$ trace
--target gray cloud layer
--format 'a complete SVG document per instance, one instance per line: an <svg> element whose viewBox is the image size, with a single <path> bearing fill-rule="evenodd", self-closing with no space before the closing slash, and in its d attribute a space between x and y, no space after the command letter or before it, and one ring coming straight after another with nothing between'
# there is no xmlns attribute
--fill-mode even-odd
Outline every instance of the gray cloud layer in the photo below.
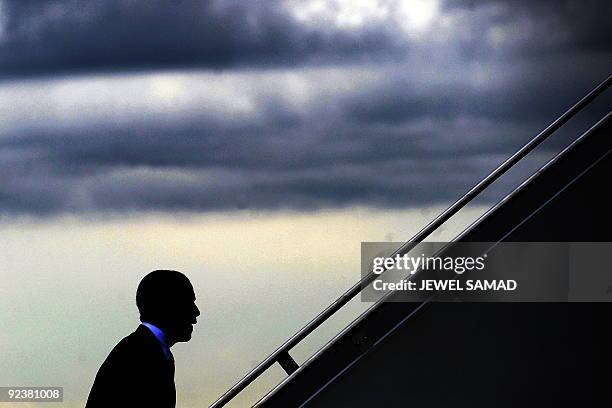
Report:
<svg viewBox="0 0 612 408"><path fill-rule="evenodd" d="M429 31L406 37L399 27L378 22L349 28L298 21L280 2L176 2L107 2L84 6L82 2L3 2L0 11L0 75L11 80L0 82L0 199L1 212L39 214L145 211L196 211L241 209L309 209L355 205L390 207L447 202L457 197L607 74L612 60L603 10L607 2L512 2L445 2L441 11L446 17L434 21ZM186 71L121 74L127 70L190 67L223 68L215 71ZM574 133L599 117L610 104L602 104L573 125ZM66 76L76 70L84 74L77 77ZM558 148L566 138L547 147ZM501 187L484 198L493 199Z"/></svg>
<svg viewBox="0 0 612 408"><path fill-rule="evenodd" d="M189 66L223 68L245 65L294 65L308 63L336 63L346 60L378 60L382 57L394 59L406 55L418 41L403 38L396 23L385 19L356 27L336 26L332 24L309 25L298 20L289 11L291 2L274 1L192 0L169 2L163 0L84 2L77 0L4 0L2 10L2 33L0 39L0 75L9 76L52 74L76 71L131 69L145 69ZM612 5L605 1L588 0L572 1L491 1L479 2L450 0L442 3L446 10L455 12L466 23L460 32L453 33L456 47L466 56L500 50L504 52L565 52L569 49L610 50L609 17L612 13ZM499 29L491 35L503 35L504 30L512 32L520 43L502 44L501 39L488 44L482 38L493 25ZM434 35L444 35L444 27L440 26Z"/></svg>
<svg viewBox="0 0 612 408"><path fill-rule="evenodd" d="M259 2L193 0L174 2L152 0L131 2L112 0L103 2L55 1L46 2L17 0L5 2L5 38L0 44L0 72L7 76L50 74L74 71L170 68L190 66L224 68L242 65L295 65L311 58L315 63L321 57L327 60L336 60L358 55L370 55L385 52L393 43L392 33L382 26L360 31L325 29L312 30L297 22L278 2L266 1Z"/></svg>

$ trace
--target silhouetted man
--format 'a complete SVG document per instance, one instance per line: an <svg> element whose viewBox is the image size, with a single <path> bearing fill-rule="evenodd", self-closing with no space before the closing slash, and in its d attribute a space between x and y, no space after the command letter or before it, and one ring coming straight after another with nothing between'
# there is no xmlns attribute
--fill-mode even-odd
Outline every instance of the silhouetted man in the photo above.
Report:
<svg viewBox="0 0 612 408"><path fill-rule="evenodd" d="M191 339L193 327L200 312L195 303L195 294L189 279L180 272L168 270L156 270L145 276L137 287L136 300L142 324L131 334L119 342L111 352L98 371L85 408L137 407L158 408L175 407L176 397L174 378L174 360L170 348L177 342L185 342Z"/></svg>

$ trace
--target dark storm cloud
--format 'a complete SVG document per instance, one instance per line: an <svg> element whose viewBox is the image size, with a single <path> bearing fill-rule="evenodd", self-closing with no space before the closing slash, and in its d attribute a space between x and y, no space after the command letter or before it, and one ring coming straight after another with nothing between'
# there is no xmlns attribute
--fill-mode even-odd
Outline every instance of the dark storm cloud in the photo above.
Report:
<svg viewBox="0 0 612 408"><path fill-rule="evenodd" d="M458 197L608 74L612 60L601 19L608 4L588 2L576 10L574 2L444 2L444 9L456 18L449 41L402 39L396 26L371 25L351 30L319 26L308 27L294 20L275 2L96 2L4 2L5 19L0 40L0 73L13 79L0 83L0 203L0 213L46 215L69 213L85 214L138 211L193 211L251 209L312 209L360 205L386 208L447 203ZM175 79L153 74L66 76L33 80L32 76L69 72L189 66L223 68L227 76L178 71ZM572 124L565 136L544 146L544 156L573 138L609 110L609 99ZM482 197L494 201L527 173L522 169ZM304 65L310 62L327 64L337 71L312 74ZM255 69L231 70L237 65L260 65ZM400 57L392 63L380 55Z"/></svg>
<svg viewBox="0 0 612 408"><path fill-rule="evenodd" d="M409 76L390 79L384 85L349 95L346 99L346 113L349 121L361 123L400 123L425 116L448 119L463 115L488 118L500 121L520 121L525 122L551 119L572 105L585 93L609 75L612 61L612 53L603 56L593 55L582 61L573 59L574 55L550 59L536 63L523 64L519 61L514 62L512 69L506 69L500 64L485 68L487 84L481 86L477 83L473 83L468 75L455 81L430 82L420 86ZM608 113L606 104L594 106L593 113L596 118Z"/></svg>
<svg viewBox="0 0 612 408"><path fill-rule="evenodd" d="M0 206L5 212L40 214L151 211L193 211L251 209L312 209L357 205L395 207L448 202L466 190L540 129L551 106L544 106L541 117L525 110L509 116L513 119L502 121L495 111L485 110L476 115L464 100L437 91L438 96L456 102L390 121L359 114L355 106L377 105L384 102L371 100L376 95L388 95L396 83L389 81L372 87L368 93L360 89L326 101L336 109L327 115L323 124L319 123L322 115L317 109L300 113L285 106L281 115L269 108L281 102L260 101L259 114L239 120L231 116L211 116L179 122L143 120L124 126L84 123L78 126L31 129L26 136L21 128L0 138L0 149L10 161L0 161ZM531 93L513 94L503 86L485 98L507 106L511 100L518 106L531 104ZM544 83L538 87L529 81L533 93L543 95L559 84ZM518 180L515 174L502 189L487 193L483 199L493 199ZM586 89L574 89L572 97L578 98Z"/></svg>
<svg viewBox="0 0 612 408"><path fill-rule="evenodd" d="M249 209L292 209L305 210L356 205L360 204L377 207L399 207L447 201L450 195L457 195L473 180L481 176L482 164L486 168L492 164L490 160L484 159L485 163L477 163L472 156L469 160L426 159L406 159L373 165L368 163L347 165L315 166L309 169L277 171L260 170L247 172L235 169L189 169L115 167L88 174L69 175L52 172L42 175L43 170L36 168L13 179L5 180L0 191L0 206L5 214L22 213L40 215L71 213L84 213L140 211L193 211ZM442 178L432 189L431 178L442 174L451 169L461 168L463 172Z"/></svg>
<svg viewBox="0 0 612 408"><path fill-rule="evenodd" d="M331 23L310 25L296 19L281 1L186 0L174 2L160 0L85 2L74 0L3 0L1 9L0 56L0 76L11 77L60 74L70 72L192 67L224 69L240 66L300 65L310 63L336 64L345 61L377 61L382 58L400 59L411 51L414 41L404 35L396 22L384 20L359 27L338 27ZM554 51L610 49L610 27L608 16L612 14L612 6L607 1L499 1L473 2L465 0L443 2L443 11L457 14L469 19L467 24L459 22L463 31L453 34L454 47L467 58L499 52L536 53ZM444 28L436 26L430 37L441 36ZM519 44L513 43L512 38L520 38ZM487 32L496 26L498 33ZM489 34L496 38L490 42Z"/></svg>
<svg viewBox="0 0 612 408"><path fill-rule="evenodd" d="M224 68L242 65L298 64L311 57L316 60L321 56L333 61L355 54L368 55L389 48L393 42L392 35L383 27L360 31L335 30L331 28L314 30L302 25L289 15L280 2L262 1L211 1L189 0L174 2L159 0L133 1L115 0L92 2L53 0L48 2L16 0L4 2L5 23L4 38L0 43L0 74L7 76L51 74L73 71L169 68L196 66L214 68Z"/></svg>
<svg viewBox="0 0 612 408"><path fill-rule="evenodd" d="M22 127L4 134L0 141L0 148L35 153L37 161L50 163L59 172L73 173L81 168L85 171L111 169L115 167L136 167L198 169L224 168L243 171L267 171L279 173L345 165L373 166L396 160L419 158L424 161L454 157L505 153L515 148L535 131L571 105L601 78L599 70L588 71L588 76L567 87L565 75L547 77L546 81L537 81L543 72L528 70L519 76L520 82L513 78L506 84L495 81L485 86L475 86L466 82L430 84L418 90L411 79L390 78L326 98L323 106L314 105L299 111L273 95L256 96L255 114L243 118L228 114L212 114L202 110L178 121L151 118L135 119L126 125L109 122L73 124L67 127L39 126L26 130ZM573 71L572 77L578 78L585 72ZM601 109L595 109L594 117L601 117Z"/></svg>
<svg viewBox="0 0 612 408"><path fill-rule="evenodd" d="M609 17L612 13L612 3L603 0L453 0L444 0L447 11L466 10L476 12L480 9L490 9L488 21L484 21L484 27L490 27L494 26L521 31L530 40L520 44L520 51L542 52L566 52L570 50L597 51L608 51L612 49L612 44L609 39L612 35L612 29L609 23Z"/></svg>

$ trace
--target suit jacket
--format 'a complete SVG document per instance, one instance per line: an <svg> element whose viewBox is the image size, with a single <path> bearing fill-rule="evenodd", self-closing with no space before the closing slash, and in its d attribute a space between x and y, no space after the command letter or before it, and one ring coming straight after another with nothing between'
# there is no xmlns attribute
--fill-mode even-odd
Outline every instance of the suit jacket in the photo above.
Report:
<svg viewBox="0 0 612 408"><path fill-rule="evenodd" d="M166 408L175 407L176 395L174 380L174 360L166 358L158 341L147 327L140 325L134 332L123 339L115 346L100 368L96 376L87 401L86 408L136 407L159 408Z"/></svg>

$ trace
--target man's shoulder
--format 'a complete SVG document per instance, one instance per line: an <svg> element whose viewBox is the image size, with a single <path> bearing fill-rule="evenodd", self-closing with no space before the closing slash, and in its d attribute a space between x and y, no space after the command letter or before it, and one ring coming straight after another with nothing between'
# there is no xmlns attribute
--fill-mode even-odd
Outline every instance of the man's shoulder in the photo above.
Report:
<svg viewBox="0 0 612 408"><path fill-rule="evenodd" d="M141 325L136 330L125 337L117 343L113 350L121 351L135 347L140 348L147 345L147 343L151 343L151 336L147 332L147 328Z"/></svg>
<svg viewBox="0 0 612 408"><path fill-rule="evenodd" d="M120 340L105 359L97 373L88 398L87 407L92 408L115 406L119 398L128 406L159 406L148 400L149 394L145 393L131 394L132 390L161 389L165 386L170 390L174 383L159 374L166 368L163 364L163 353L154 336L142 325L137 330ZM152 393L155 397L159 397L159 393Z"/></svg>
<svg viewBox="0 0 612 408"><path fill-rule="evenodd" d="M110 352L105 362L107 364L118 364L125 363L129 365L140 362L149 361L156 358L161 351L156 348L155 338L149 333L147 328L143 326L139 326L135 331L122 339L117 344Z"/></svg>

